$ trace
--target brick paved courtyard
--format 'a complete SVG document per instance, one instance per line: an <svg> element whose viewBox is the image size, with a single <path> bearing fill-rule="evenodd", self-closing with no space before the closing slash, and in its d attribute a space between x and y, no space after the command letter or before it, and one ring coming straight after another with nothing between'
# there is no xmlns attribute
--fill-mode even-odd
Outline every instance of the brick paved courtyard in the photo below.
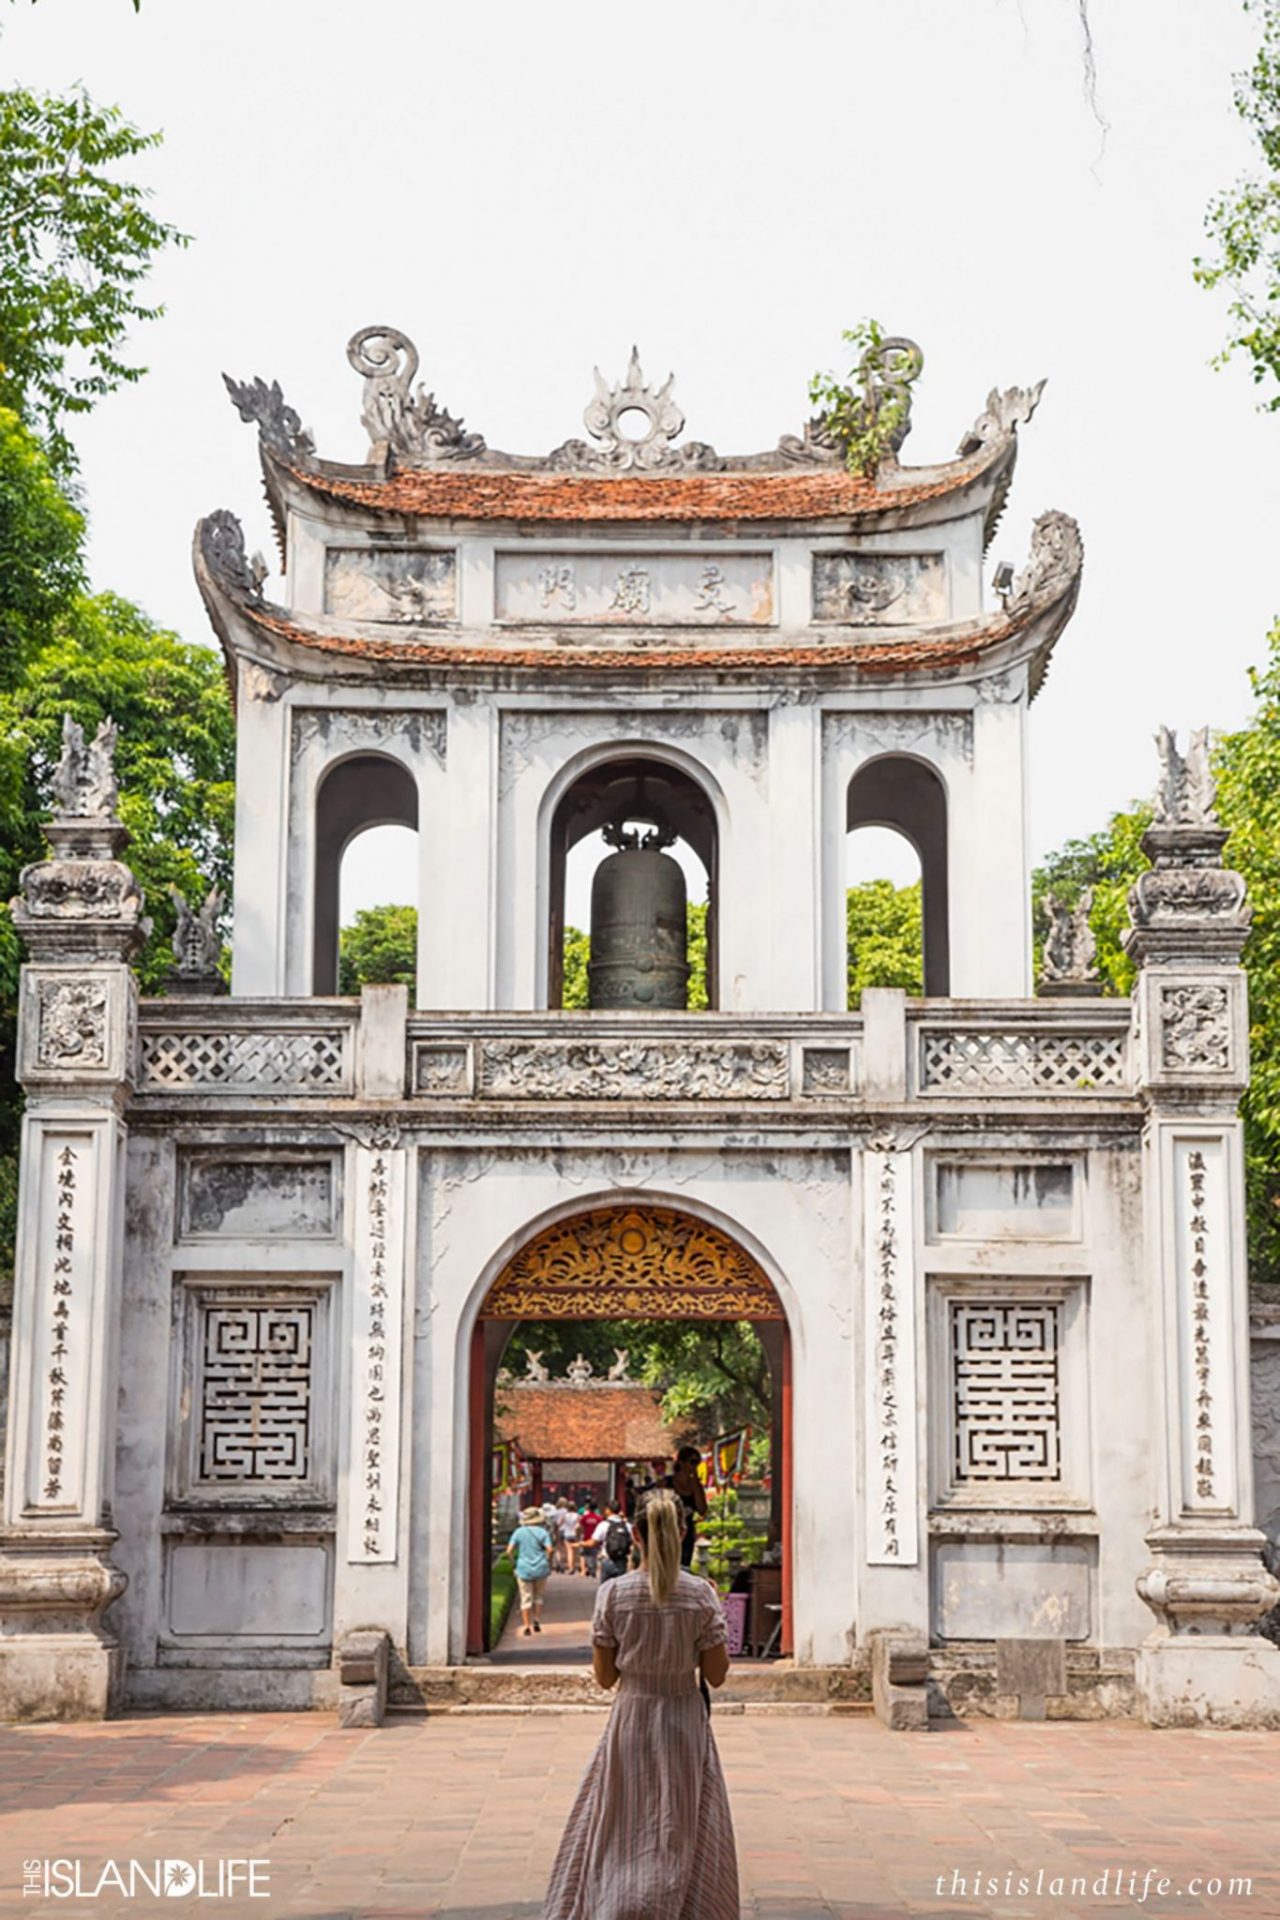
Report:
<svg viewBox="0 0 1280 1920"><path fill-rule="evenodd" d="M1153 1732L1130 1725L965 1725L924 1735L891 1735L869 1717L724 1713L716 1721L739 1836L745 1913L771 1920L827 1915L849 1919L1102 1913L1280 1915L1279 1735ZM0 1913L113 1916L182 1909L143 1892L133 1899L23 1896L23 1861L79 1858L83 1885L96 1886L104 1861L202 1860L209 1887L222 1857L269 1861L269 1899L200 1902L201 1912L330 1917L457 1916L459 1920L529 1920L536 1915L559 1829L604 1716L593 1712L455 1715L394 1722L374 1733L341 1733L328 1714L137 1717L97 1726L46 1726L0 1731ZM1114 1897L1116 1874L1141 1878L1149 1867L1173 1883L1165 1897ZM1252 1897L1186 1892L1193 1875L1252 1876ZM1067 1892L1037 1899L1017 1893L1017 1876L1065 1877ZM1094 1881L1109 1870L1111 1896L1070 1896L1072 1875ZM972 1892L976 1875L999 1881L998 1892Z"/></svg>

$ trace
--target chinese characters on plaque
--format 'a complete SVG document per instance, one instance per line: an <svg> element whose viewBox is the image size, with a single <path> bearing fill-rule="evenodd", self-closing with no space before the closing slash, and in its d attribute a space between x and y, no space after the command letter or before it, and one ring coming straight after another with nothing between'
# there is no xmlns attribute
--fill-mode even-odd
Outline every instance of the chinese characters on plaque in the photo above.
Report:
<svg viewBox="0 0 1280 1920"><path fill-rule="evenodd" d="M355 1155L357 1226L353 1280L352 1428L348 1504L348 1560L352 1562L394 1562L397 1556L404 1243L405 1150L360 1146Z"/></svg>

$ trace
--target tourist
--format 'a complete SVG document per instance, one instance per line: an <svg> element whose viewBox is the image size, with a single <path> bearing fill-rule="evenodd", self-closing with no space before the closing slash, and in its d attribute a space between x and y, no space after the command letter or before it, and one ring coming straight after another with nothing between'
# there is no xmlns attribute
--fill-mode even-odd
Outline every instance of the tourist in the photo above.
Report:
<svg viewBox="0 0 1280 1920"><path fill-rule="evenodd" d="M550 1527L553 1544L552 1563L555 1571L565 1571L567 1557L566 1548L565 1525L569 1507L567 1497L561 1496L556 1503L552 1516Z"/></svg>
<svg viewBox="0 0 1280 1920"><path fill-rule="evenodd" d="M725 1618L714 1588L679 1565L685 1514L676 1494L660 1488L638 1506L636 1522L642 1557L640 1570L599 1587L592 1625L594 1674L601 1688L619 1687L614 1708L584 1777L558 1849L543 1910L545 1920L739 1920L738 1869L727 1792L699 1680L718 1688L728 1673Z"/></svg>
<svg viewBox="0 0 1280 1920"><path fill-rule="evenodd" d="M611 1500L606 1502L604 1514L593 1535L593 1543L600 1555L599 1581L603 1584L628 1572L633 1543L633 1529Z"/></svg>
<svg viewBox="0 0 1280 1920"><path fill-rule="evenodd" d="M580 1551L581 1571L584 1577L595 1578L599 1550L595 1542L595 1533L601 1522L602 1515L589 1503L581 1510L581 1547Z"/></svg>
<svg viewBox="0 0 1280 1920"><path fill-rule="evenodd" d="M560 1519L560 1530L566 1561L565 1569L571 1576L578 1571L577 1564L582 1532L581 1517L577 1509L571 1505L566 1504L565 1510Z"/></svg>
<svg viewBox="0 0 1280 1920"><path fill-rule="evenodd" d="M506 1554L514 1559L522 1617L522 1637L541 1632L541 1617L546 1581L551 1569L552 1539L543 1521L543 1508L531 1505L522 1512L520 1526L513 1532L505 1550Z"/></svg>
<svg viewBox="0 0 1280 1920"><path fill-rule="evenodd" d="M681 1551L682 1566L690 1567L696 1539L696 1523L698 1518L705 1518L708 1510L707 1495L699 1472L702 1456L697 1445L687 1444L679 1449L672 1472L655 1479L655 1484L673 1490L681 1500L686 1516L686 1524ZM665 1462L656 1462L655 1467L660 1471Z"/></svg>

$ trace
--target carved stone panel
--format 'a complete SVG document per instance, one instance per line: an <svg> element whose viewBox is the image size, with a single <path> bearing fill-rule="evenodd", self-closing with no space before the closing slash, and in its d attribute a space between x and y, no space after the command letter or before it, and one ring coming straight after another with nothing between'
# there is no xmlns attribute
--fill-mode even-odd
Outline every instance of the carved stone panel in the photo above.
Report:
<svg viewBox="0 0 1280 1920"><path fill-rule="evenodd" d="M495 616L500 622L525 625L768 626L776 622L772 554L765 552L654 553L628 550L499 552L495 557Z"/></svg>
<svg viewBox="0 0 1280 1920"><path fill-rule="evenodd" d="M470 1091L470 1049L464 1045L445 1045L426 1042L415 1044L413 1051L413 1088L416 1093L429 1096L464 1095Z"/></svg>
<svg viewBox="0 0 1280 1920"><path fill-rule="evenodd" d="M333 753L376 749L390 742L401 742L414 755L427 748L442 764L446 758L447 716L443 711L426 708L410 710L382 710L359 708L297 708L293 711L291 752L295 760L315 744Z"/></svg>
<svg viewBox="0 0 1280 1920"><path fill-rule="evenodd" d="M493 1098L679 1100L683 1099L780 1100L789 1097L790 1053L786 1042L602 1040L591 1042L566 1042L555 1040L490 1040L478 1049L478 1093Z"/></svg>
<svg viewBox="0 0 1280 1920"><path fill-rule="evenodd" d="M1228 1071L1231 1065L1231 1009L1227 986L1210 983L1186 983L1162 987L1160 998L1161 1040L1161 1065L1167 1070L1218 1073Z"/></svg>
<svg viewBox="0 0 1280 1920"><path fill-rule="evenodd" d="M180 1232L183 1238L212 1236L225 1237L323 1238L332 1236L336 1227L336 1169L332 1157L297 1159L238 1155L230 1153L198 1153L187 1158L182 1167Z"/></svg>
<svg viewBox="0 0 1280 1920"><path fill-rule="evenodd" d="M940 553L911 554L856 552L818 552L813 555L812 603L814 623L862 626L925 625L941 623L949 617L945 557Z"/></svg>
<svg viewBox="0 0 1280 1920"><path fill-rule="evenodd" d="M329 547L325 556L324 611L332 616L366 622L385 622L419 626L445 624L457 617L456 551L418 548L363 548Z"/></svg>
<svg viewBox="0 0 1280 1920"><path fill-rule="evenodd" d="M1063 1479L1060 1358L1062 1309L1057 1301L954 1300L950 1305L952 1386L954 1414L954 1483L960 1487L1006 1483L1058 1483Z"/></svg>
<svg viewBox="0 0 1280 1920"><path fill-rule="evenodd" d="M52 1069L105 1068L107 1061L108 992L104 981L72 979L45 979L38 982L39 1020L37 1065Z"/></svg>
<svg viewBox="0 0 1280 1920"><path fill-rule="evenodd" d="M137 987L125 970L113 965L100 970L24 969L23 1006L19 1045L19 1078L26 1084L43 1086L86 1079L98 1082L128 1079L132 1067L130 1043Z"/></svg>
<svg viewBox="0 0 1280 1920"><path fill-rule="evenodd" d="M394 1563L398 1557L400 1445L407 1150L398 1146L360 1145L354 1149L352 1171L356 1220L353 1247L352 1291L350 1472L346 1556L350 1563Z"/></svg>
<svg viewBox="0 0 1280 1920"><path fill-rule="evenodd" d="M916 1413L918 1401L912 1172L911 1152L869 1150L864 1157L865 1408L867 1561L874 1565L916 1565L919 1555Z"/></svg>

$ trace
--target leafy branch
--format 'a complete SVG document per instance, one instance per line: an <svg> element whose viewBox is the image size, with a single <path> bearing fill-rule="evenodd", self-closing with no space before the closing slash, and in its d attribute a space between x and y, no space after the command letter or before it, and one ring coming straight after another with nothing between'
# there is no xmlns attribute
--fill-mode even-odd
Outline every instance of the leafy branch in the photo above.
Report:
<svg viewBox="0 0 1280 1920"><path fill-rule="evenodd" d="M813 374L809 388L810 401L817 407L822 437L843 450L848 471L872 478L886 461L894 458L908 430L912 387L923 366L923 355L916 344L899 336L888 336L879 322L869 317L841 335L844 342L855 350L858 358L844 381L828 371Z"/></svg>

